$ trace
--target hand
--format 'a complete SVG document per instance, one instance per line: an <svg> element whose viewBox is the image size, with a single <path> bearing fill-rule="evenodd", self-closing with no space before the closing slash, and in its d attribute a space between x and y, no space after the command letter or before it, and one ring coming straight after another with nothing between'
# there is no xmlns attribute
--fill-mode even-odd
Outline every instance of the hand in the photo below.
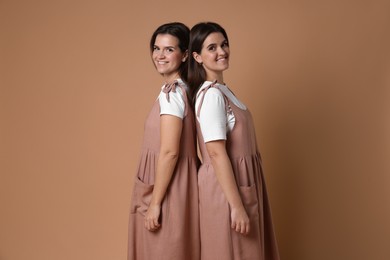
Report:
<svg viewBox="0 0 390 260"><path fill-rule="evenodd" d="M144 227L150 231L156 231L160 226L160 224L158 222L158 220L160 215L161 207L160 205L150 205L145 215L144 220Z"/></svg>
<svg viewBox="0 0 390 260"><path fill-rule="evenodd" d="M250 223L249 218L244 208L244 207L238 209L232 208L231 213L231 228L235 230L235 231L244 235L246 235L249 233L250 229Z"/></svg>

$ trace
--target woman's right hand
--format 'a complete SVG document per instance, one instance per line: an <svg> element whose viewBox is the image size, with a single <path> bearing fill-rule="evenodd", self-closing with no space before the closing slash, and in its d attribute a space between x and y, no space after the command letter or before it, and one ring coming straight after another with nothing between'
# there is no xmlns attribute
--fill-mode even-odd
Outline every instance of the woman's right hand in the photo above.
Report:
<svg viewBox="0 0 390 260"><path fill-rule="evenodd" d="M150 205L145 215L144 220L144 225L146 229L150 231L154 231L158 229L160 227L160 223L158 221L160 215L161 207L160 205Z"/></svg>
<svg viewBox="0 0 390 260"><path fill-rule="evenodd" d="M249 233L250 229L250 223L249 218L244 208L244 207L240 208L237 208L239 209L233 208L231 210L231 228L235 230L235 231L244 235L246 235Z"/></svg>

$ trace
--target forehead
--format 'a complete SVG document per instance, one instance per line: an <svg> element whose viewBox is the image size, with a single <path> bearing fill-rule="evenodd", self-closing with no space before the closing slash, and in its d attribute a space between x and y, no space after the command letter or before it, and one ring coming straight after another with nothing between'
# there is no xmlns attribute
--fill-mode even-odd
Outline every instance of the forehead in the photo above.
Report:
<svg viewBox="0 0 390 260"><path fill-rule="evenodd" d="M159 46L178 46L179 42L177 38L177 37L174 36L169 34L158 34L155 40L155 41L154 45Z"/></svg>
<svg viewBox="0 0 390 260"><path fill-rule="evenodd" d="M225 41L226 39L221 32L213 32L208 35L204 41L203 46L207 46L211 44L219 44Z"/></svg>

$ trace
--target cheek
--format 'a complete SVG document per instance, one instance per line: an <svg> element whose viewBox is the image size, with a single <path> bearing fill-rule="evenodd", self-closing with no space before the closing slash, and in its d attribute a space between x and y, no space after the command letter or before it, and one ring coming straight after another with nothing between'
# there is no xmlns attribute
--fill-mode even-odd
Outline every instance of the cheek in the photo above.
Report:
<svg viewBox="0 0 390 260"><path fill-rule="evenodd" d="M176 63L181 63L182 55L180 54L174 54L176 55L172 55L171 60Z"/></svg>
<svg viewBox="0 0 390 260"><path fill-rule="evenodd" d="M211 53L206 54L208 55L204 55L206 56L205 59L210 60L212 60L216 58L217 54Z"/></svg>
<svg viewBox="0 0 390 260"><path fill-rule="evenodd" d="M205 55L203 58L203 63L208 64L212 63L215 59L214 55L210 54L209 55Z"/></svg>

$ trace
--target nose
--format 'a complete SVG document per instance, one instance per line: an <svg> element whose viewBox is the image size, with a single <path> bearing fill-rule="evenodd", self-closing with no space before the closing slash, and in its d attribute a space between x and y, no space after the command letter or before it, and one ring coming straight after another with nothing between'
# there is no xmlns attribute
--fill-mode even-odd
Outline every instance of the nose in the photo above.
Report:
<svg viewBox="0 0 390 260"><path fill-rule="evenodd" d="M156 57L159 58L164 58L165 56L165 54L163 50L160 50L156 52Z"/></svg>
<svg viewBox="0 0 390 260"><path fill-rule="evenodd" d="M218 54L221 55L225 55L226 53L226 51L221 47L219 47L218 50Z"/></svg>
<svg viewBox="0 0 390 260"><path fill-rule="evenodd" d="M162 58L165 57L165 53L162 49L162 51L160 51L158 57Z"/></svg>

